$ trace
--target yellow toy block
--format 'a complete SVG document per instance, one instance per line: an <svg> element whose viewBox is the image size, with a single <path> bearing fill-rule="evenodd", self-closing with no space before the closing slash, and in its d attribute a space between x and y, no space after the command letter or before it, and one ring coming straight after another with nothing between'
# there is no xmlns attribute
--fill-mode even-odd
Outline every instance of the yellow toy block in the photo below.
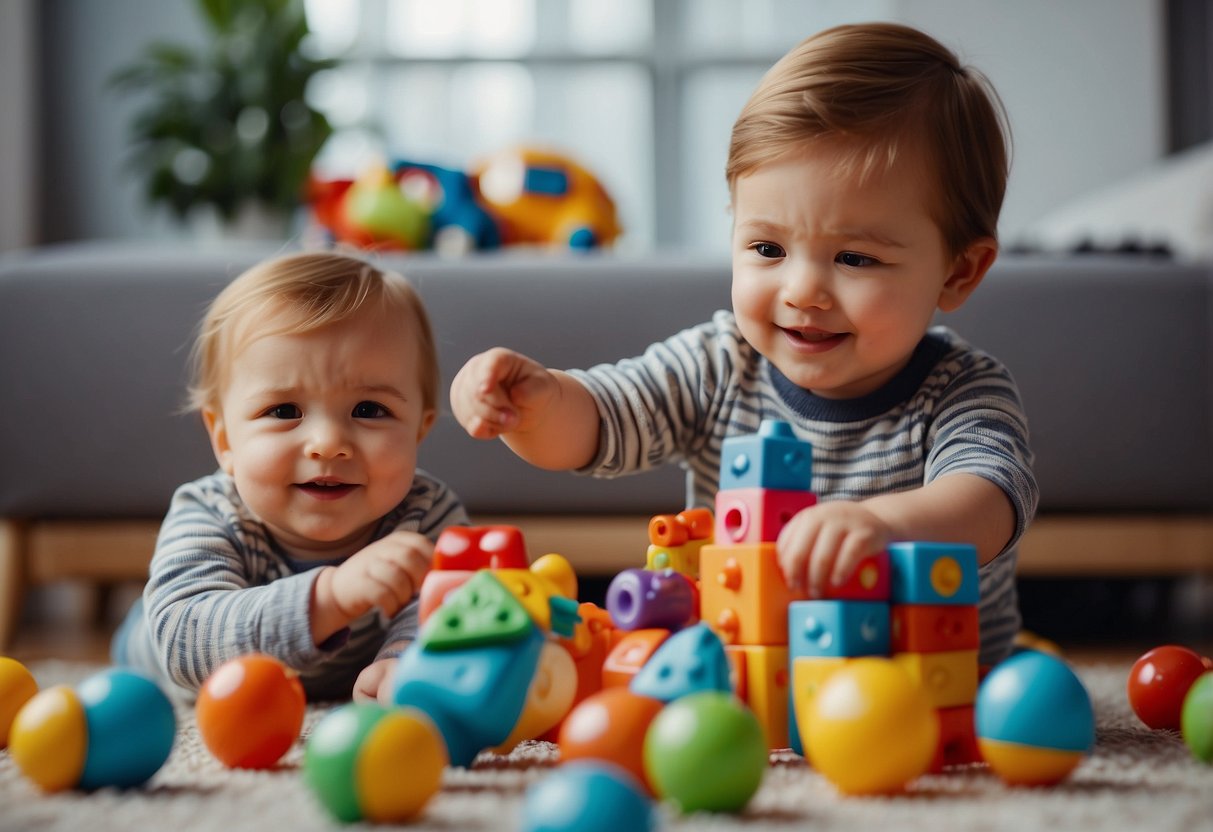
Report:
<svg viewBox="0 0 1213 832"><path fill-rule="evenodd" d="M789 747L788 719L789 685L788 648L784 646L744 645L728 645L725 650L731 656L739 653L742 660L731 665L742 668L745 682L737 696L747 703L761 724L770 750Z"/></svg>
<svg viewBox="0 0 1213 832"><path fill-rule="evenodd" d="M938 708L949 708L972 704L975 700L978 688L978 650L962 650L956 651L925 653L894 653L893 658L917 680L925 689L933 707Z"/></svg>
<svg viewBox="0 0 1213 832"><path fill-rule="evenodd" d="M576 578L566 558L556 554L549 554L535 562L530 569L492 569L492 575L519 600L537 626L547 632L557 632L563 635L571 635L576 619L575 606ZM558 616L557 621L552 621L554 608ZM567 594L571 588L573 595Z"/></svg>
<svg viewBox="0 0 1213 832"><path fill-rule="evenodd" d="M700 562L702 549L712 541L706 540L692 540L678 546L667 546L652 544L647 549L645 570L656 571L670 568L694 580L700 577Z"/></svg>
<svg viewBox="0 0 1213 832"><path fill-rule="evenodd" d="M794 593L788 586L779 567L774 543L721 546L717 545L705 546L701 555L701 619L717 633L725 644L788 645L788 606L792 601L805 599L804 593Z"/></svg>

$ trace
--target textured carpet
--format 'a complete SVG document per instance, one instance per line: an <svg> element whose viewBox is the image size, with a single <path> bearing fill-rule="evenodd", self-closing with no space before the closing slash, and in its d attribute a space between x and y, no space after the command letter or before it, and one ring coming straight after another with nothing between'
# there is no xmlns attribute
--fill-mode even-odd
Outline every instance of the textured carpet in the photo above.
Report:
<svg viewBox="0 0 1213 832"><path fill-rule="evenodd" d="M741 815L678 817L665 808L659 810L662 829L785 829L942 830L1174 830L1213 830L1213 767L1194 761L1176 734L1146 730L1130 712L1123 692L1128 667L1093 667L1080 671L1097 707L1097 749L1063 785L1046 789L1010 789L981 767L919 778L903 796L877 798L844 798L795 756L775 756L757 795ZM277 770L265 772L233 771L220 766L200 743L189 711L181 711L178 739L168 763L143 789L43 795L19 774L6 752L0 752L0 830L84 830L93 831L190 830L298 832L344 828L330 819L303 784L299 768L303 747L298 742ZM521 796L529 783L543 777L556 758L554 745L528 742L508 756L482 755L472 769L447 770L443 788L410 829L507 831L518 827ZM96 668L57 663L31 665L42 686L75 682ZM304 733L323 713L311 709Z"/></svg>

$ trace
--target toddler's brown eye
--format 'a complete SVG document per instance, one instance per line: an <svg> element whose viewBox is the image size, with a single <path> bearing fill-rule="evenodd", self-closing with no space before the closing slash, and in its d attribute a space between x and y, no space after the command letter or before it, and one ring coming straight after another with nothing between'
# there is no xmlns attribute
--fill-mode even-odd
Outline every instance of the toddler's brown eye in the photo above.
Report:
<svg viewBox="0 0 1213 832"><path fill-rule="evenodd" d="M296 405L288 404L275 406L269 413L275 418L287 420L292 419L297 419L301 417L301 411Z"/></svg>
<svg viewBox="0 0 1213 832"><path fill-rule="evenodd" d="M387 410L381 405L374 402L365 401L357 404L354 409L353 414L355 418L376 418L381 417L387 414Z"/></svg>
<svg viewBox="0 0 1213 832"><path fill-rule="evenodd" d="M768 243L759 243L754 246L754 249L759 256L766 258L778 258L784 256L782 248L774 244Z"/></svg>

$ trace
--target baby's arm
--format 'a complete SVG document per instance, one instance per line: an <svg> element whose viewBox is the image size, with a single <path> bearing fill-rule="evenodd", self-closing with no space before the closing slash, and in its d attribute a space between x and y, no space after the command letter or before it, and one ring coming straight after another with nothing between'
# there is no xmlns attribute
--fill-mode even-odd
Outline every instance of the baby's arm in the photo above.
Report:
<svg viewBox="0 0 1213 832"><path fill-rule="evenodd" d="M379 608L388 617L394 617L417 593L428 569L433 550L432 542L417 532L397 530L362 549L337 566L325 567L314 583L310 615L313 640L319 645L373 608Z"/></svg>
<svg viewBox="0 0 1213 832"><path fill-rule="evenodd" d="M881 550L894 540L923 540L972 543L977 547L979 563L985 565L1002 551L1015 533L1016 513L1011 500L999 485L975 474L957 473L941 477L918 489L874 497L860 502L842 501L825 502L799 512L783 529L776 544L781 568L790 585L797 590L807 588L810 597L819 597L827 585L845 583L862 558Z"/></svg>
<svg viewBox="0 0 1213 832"><path fill-rule="evenodd" d="M579 381L562 372L549 370L526 356L501 348L496 348L472 357L458 373L451 385L451 405L455 417L471 436L482 439L501 438L519 456L537 467L553 470L581 468L591 462L597 451L599 439L599 417L594 399Z"/></svg>

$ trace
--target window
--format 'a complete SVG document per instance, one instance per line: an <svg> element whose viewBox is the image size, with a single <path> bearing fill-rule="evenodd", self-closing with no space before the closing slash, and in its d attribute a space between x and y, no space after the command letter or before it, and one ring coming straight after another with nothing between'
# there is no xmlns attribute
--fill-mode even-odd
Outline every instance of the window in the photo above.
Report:
<svg viewBox="0 0 1213 832"><path fill-rule="evenodd" d="M819 28L885 14L893 0L813 0L516 0L307 0L312 50L340 60L340 66L317 79L308 96L331 120L336 131L316 163L324 175L352 177L375 161L406 158L464 169L491 153L514 144L546 146L565 152L594 172L614 198L625 232L617 247L631 251L671 246L719 253L728 249L727 191L723 176L731 123L762 74L792 45Z"/></svg>

